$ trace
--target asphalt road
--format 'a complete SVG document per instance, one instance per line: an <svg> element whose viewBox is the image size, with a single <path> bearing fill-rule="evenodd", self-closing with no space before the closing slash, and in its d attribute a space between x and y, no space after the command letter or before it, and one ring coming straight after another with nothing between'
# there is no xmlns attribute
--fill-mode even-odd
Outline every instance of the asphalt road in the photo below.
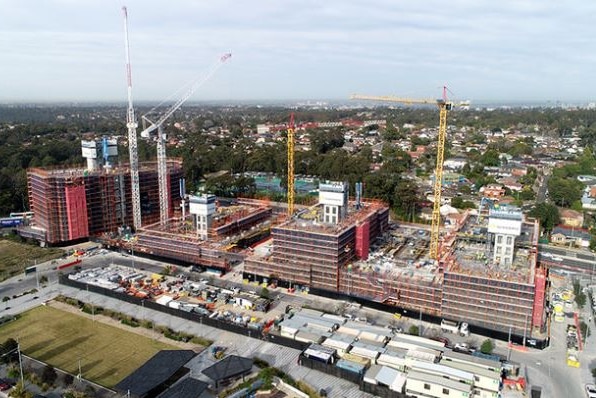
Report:
<svg viewBox="0 0 596 398"><path fill-rule="evenodd" d="M582 272L584 276L594 274L596 271L596 257L590 251L551 245L539 244L539 261L548 264L551 269L561 272L565 274L573 272ZM546 252L553 256L544 255ZM559 258L556 260L553 258Z"/></svg>

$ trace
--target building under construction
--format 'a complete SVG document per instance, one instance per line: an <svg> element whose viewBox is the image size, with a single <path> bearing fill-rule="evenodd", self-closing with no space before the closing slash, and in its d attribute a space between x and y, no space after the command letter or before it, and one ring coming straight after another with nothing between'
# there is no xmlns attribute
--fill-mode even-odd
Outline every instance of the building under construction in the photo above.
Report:
<svg viewBox="0 0 596 398"><path fill-rule="evenodd" d="M104 140L102 145L92 141L83 141L83 156L87 158L87 167L69 168L33 168L28 170L28 191L31 210L35 213L31 226L19 228L19 232L22 236L34 238L49 245L58 245L64 243L117 232L120 227L132 225L130 168L126 165L114 165L115 153L115 140ZM147 224L154 223L160 219L157 166L156 162L145 162L140 164L139 173L143 221ZM178 159L169 159L167 163L171 205L169 209L178 209L181 200L177 183L183 176L182 161Z"/></svg>
<svg viewBox="0 0 596 398"><path fill-rule="evenodd" d="M341 290L340 271L356 259L366 259L368 255L369 243L388 228L389 209L382 203L370 201L352 204L352 209L348 202L348 184L320 184L320 204L300 212L294 217L279 225L272 228L271 234L274 245L246 259L244 271L248 279L255 279L257 275L268 280L286 281L291 284L333 291Z"/></svg>
<svg viewBox="0 0 596 398"><path fill-rule="evenodd" d="M217 272L227 272L232 262L242 260L243 255L237 253L240 249L245 248L269 235L272 219L272 208L267 201L247 199L238 199L228 204L219 203L214 195L193 196L189 195L189 215L184 211L183 217L171 219L164 225L158 222L138 229L133 240L124 243L124 247L148 255L171 259L187 264L197 264Z"/></svg>
<svg viewBox="0 0 596 398"><path fill-rule="evenodd" d="M547 270L537 265L538 222L532 219L525 219L519 209L509 207L493 208L476 217L466 212L444 228L438 262L429 257L429 231L427 226L412 224L388 225L388 208L378 203L357 200L355 204L348 204L345 184L321 185L319 204L272 229L271 241L255 249L254 254L246 259L244 277L249 280L269 281L361 298L395 307L398 312L413 314L426 314L438 317L467 322L474 326L501 333L542 339L546 318L545 297L547 285Z"/></svg>

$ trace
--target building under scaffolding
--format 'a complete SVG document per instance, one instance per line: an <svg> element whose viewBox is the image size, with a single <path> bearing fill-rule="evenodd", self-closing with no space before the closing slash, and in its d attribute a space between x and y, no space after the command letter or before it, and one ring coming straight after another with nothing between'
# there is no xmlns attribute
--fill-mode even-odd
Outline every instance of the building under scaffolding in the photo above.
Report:
<svg viewBox="0 0 596 398"><path fill-rule="evenodd" d="M320 197L319 204L300 212L295 217L271 229L273 245L269 252L256 254L246 259L244 271L247 279L261 279L285 281L290 284L299 285L333 291L340 291L340 270L357 259L364 259L368 257L370 241L375 239L387 229L390 210L382 203L371 201L361 201L352 204L348 203L347 184L328 183L320 185Z"/></svg>
<svg viewBox="0 0 596 398"><path fill-rule="evenodd" d="M546 316L545 302L547 270L537 266L536 252L539 233L538 222L532 219L524 219L517 208L503 208L491 211L487 218L481 219L464 214L452 228L443 234L439 262L429 259L428 226L409 224L387 227L388 208L378 204L368 204L364 200L359 207L354 205L345 213L324 210L321 204L272 229L272 239L265 250L258 250L245 261L245 278L251 280L275 280L279 283L305 286L365 299L389 305L413 313L422 313L466 322L479 327L504 333L511 332L519 336L540 336L544 331ZM325 222L324 214L346 214L337 224Z"/></svg>
<svg viewBox="0 0 596 398"><path fill-rule="evenodd" d="M174 260L187 264L197 264L215 271L224 272L228 271L232 261L238 261L242 260L242 255L231 253L230 249L239 245L247 247L252 243L262 239L269 235L272 213L272 209L267 201L247 199L236 199L232 205L226 206L221 205L215 201L211 202L211 196L205 196L203 200L196 200L195 202L208 208L204 211L194 211L191 204L191 213L185 219L179 218L169 219L166 225L162 225L158 222L144 227L138 230L133 240L128 242L106 240L107 244L119 245L140 253Z"/></svg>
<svg viewBox="0 0 596 398"><path fill-rule="evenodd" d="M117 232L119 227L132 224L132 215L130 170L128 165L92 169L86 168L33 168L28 170L28 191L31 209L34 213L33 225L18 231L24 236L33 237L51 245L93 237L112 232ZM140 189L142 208L142 217L144 224L150 224L159 220L159 203L157 169L157 162L143 162L139 168ZM177 159L168 159L168 165L171 209L178 209L181 200L178 188L178 182L183 175L182 161Z"/></svg>

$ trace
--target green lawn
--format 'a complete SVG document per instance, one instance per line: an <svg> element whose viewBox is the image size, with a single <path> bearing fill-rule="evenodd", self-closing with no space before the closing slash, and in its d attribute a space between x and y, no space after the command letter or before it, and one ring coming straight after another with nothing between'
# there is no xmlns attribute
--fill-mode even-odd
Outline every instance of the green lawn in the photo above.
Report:
<svg viewBox="0 0 596 398"><path fill-rule="evenodd" d="M43 248L36 246L2 239L0 242L0 281L24 272L26 267L34 265L36 261L39 263L58 258L64 255L64 250L53 248Z"/></svg>
<svg viewBox="0 0 596 398"><path fill-rule="evenodd" d="M50 307L41 306L22 314L20 319L0 327L0 344L9 338L18 338L23 352L30 356L76 375L78 371L78 361L80 358L83 377L107 387L112 387L127 376L160 350L177 348L128 331L104 324L98 321L94 322L90 319Z"/></svg>

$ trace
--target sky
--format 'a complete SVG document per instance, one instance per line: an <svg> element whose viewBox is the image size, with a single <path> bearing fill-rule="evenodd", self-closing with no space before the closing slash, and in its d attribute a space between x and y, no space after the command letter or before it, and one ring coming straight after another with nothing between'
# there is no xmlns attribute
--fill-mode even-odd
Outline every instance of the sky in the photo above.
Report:
<svg viewBox="0 0 596 398"><path fill-rule="evenodd" d="M366 0L161 0L0 0L0 102L62 102L127 101L122 5L127 5L134 101L163 101L193 80L204 77L224 53L231 52L232 57L190 97L192 101L228 100L347 99L352 93L430 98L440 97L442 85L448 86L452 99L478 101L596 101L596 22L596 1L506 0L493 1L467 0Z"/></svg>

